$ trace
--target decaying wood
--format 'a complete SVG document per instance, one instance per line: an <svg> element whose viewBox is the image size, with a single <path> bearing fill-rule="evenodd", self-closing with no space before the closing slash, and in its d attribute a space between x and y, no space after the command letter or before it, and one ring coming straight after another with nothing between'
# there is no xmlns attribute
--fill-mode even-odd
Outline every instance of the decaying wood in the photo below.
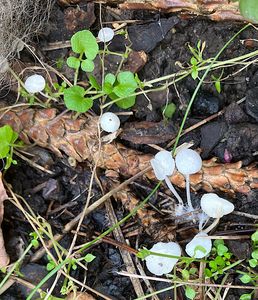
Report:
<svg viewBox="0 0 258 300"><path fill-rule="evenodd" d="M102 0L98 2L114 5L118 5L119 9L137 10L135 9L148 10L155 10L169 13L172 12L177 12L200 15L206 16L212 20L218 21L227 20L234 20L243 21L245 20L240 14L238 7L238 3L231 0L132 0Z"/></svg>
<svg viewBox="0 0 258 300"><path fill-rule="evenodd" d="M31 141L43 147L50 149L59 157L64 153L80 162L87 160L92 161L96 161L100 168L116 171L126 177L132 176L144 169L148 166L152 155L142 153L128 148L119 143L114 142L109 144L103 144L99 154L98 147L98 132L97 128L98 118L87 118L82 116L75 121L70 114L58 116L56 109L42 109L38 110L30 109L26 109L21 111L10 111L0 116L0 125L9 124L13 129L19 133L21 139L28 145ZM195 191L202 189L208 192L215 190L226 192L233 194L236 192L247 193L252 189L258 188L258 170L256 165L251 165L247 167L242 167L241 161L235 163L225 164L216 163L216 158L207 161L203 161L203 166L200 172L190 177L192 189ZM179 187L184 187L185 183L184 177L176 171L170 180ZM150 180L155 180L154 173L152 171L145 173Z"/></svg>

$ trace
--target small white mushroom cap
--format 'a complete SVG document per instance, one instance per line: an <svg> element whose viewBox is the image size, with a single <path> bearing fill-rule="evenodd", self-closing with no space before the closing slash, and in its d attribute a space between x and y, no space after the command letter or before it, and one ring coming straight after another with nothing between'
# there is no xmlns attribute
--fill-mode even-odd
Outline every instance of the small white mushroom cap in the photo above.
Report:
<svg viewBox="0 0 258 300"><path fill-rule="evenodd" d="M32 94L40 92L44 90L46 83L44 77L40 75L36 74L29 76L26 80L24 84L25 88L28 92Z"/></svg>
<svg viewBox="0 0 258 300"><path fill-rule="evenodd" d="M197 258L198 259L202 258L206 256L210 253L212 247L212 243L210 239L205 237L208 237L208 234L204 232L199 232L186 246L185 250L187 254L191 257ZM199 245L202 249L196 249Z"/></svg>
<svg viewBox="0 0 258 300"><path fill-rule="evenodd" d="M181 150L180 150L176 156L175 159L176 166L179 172L185 175L188 175L197 173L201 169L202 165L202 160L199 154L195 151L191 149L187 149L185 148Z"/></svg>
<svg viewBox="0 0 258 300"><path fill-rule="evenodd" d="M107 27L105 27L101 29L98 34L98 39L102 42L108 42L112 40L114 36L114 32L111 28Z"/></svg>
<svg viewBox="0 0 258 300"><path fill-rule="evenodd" d="M170 176L173 174L175 167L175 162L173 158L171 153L168 151L165 150L158 152L155 156L150 162L155 174L156 178L159 180L164 180L166 176Z"/></svg>
<svg viewBox="0 0 258 300"><path fill-rule="evenodd" d="M119 117L115 114L111 112L107 112L103 114L100 119L100 125L103 130L109 133L112 133L118 130L120 126L120 121Z"/></svg>
<svg viewBox="0 0 258 300"><path fill-rule="evenodd" d="M230 202L229 201L219 197L217 194L213 193L207 193L202 196L201 201L201 207L204 212L210 217L215 218L220 218L230 213L234 210L234 205Z"/></svg>
<svg viewBox="0 0 258 300"><path fill-rule="evenodd" d="M150 255L146 257L146 265L149 271L154 274L158 276L165 274L167 274L171 272L178 260L177 258L170 258L153 255ZM177 243L173 242L164 243L162 242L157 242L149 251L176 256L181 256L181 249L179 245Z"/></svg>

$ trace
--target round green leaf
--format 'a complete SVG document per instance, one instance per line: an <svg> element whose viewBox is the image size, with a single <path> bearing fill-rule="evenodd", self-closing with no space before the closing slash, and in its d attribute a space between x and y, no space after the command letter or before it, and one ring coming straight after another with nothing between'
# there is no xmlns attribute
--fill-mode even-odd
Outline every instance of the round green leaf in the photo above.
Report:
<svg viewBox="0 0 258 300"><path fill-rule="evenodd" d="M114 85L114 84L116 80L116 76L110 73L106 74L106 75L104 79L104 83L109 83L110 85Z"/></svg>
<svg viewBox="0 0 258 300"><path fill-rule="evenodd" d="M72 36L71 41L72 50L76 53L80 54L84 53L88 59L93 60L94 60L97 54L98 54L99 48L96 39L93 35L89 30L81 30L83 31L79 31Z"/></svg>
<svg viewBox="0 0 258 300"><path fill-rule="evenodd" d="M191 300L195 298L196 294L195 290L191 288L188 286L187 286L185 290L185 294L187 298L191 299Z"/></svg>
<svg viewBox="0 0 258 300"><path fill-rule="evenodd" d="M133 106L135 103L136 96L130 96L132 97L128 97L124 99L122 99L116 102L117 106L124 109L127 109Z"/></svg>
<svg viewBox="0 0 258 300"><path fill-rule="evenodd" d="M94 64L92 60L86 59L87 60L83 60L81 64L81 69L86 72L92 72L94 69Z"/></svg>
<svg viewBox="0 0 258 300"><path fill-rule="evenodd" d="M71 56L72 57L68 57L67 60L67 64L70 68L77 69L80 67L80 60L78 58Z"/></svg>
<svg viewBox="0 0 258 300"><path fill-rule="evenodd" d="M14 132L10 125L5 125L0 128L0 157L1 159L6 157L10 150L10 143L12 143L14 139L13 134L14 136Z"/></svg>
<svg viewBox="0 0 258 300"><path fill-rule="evenodd" d="M252 22L257 23L258 23L258 1L256 0L240 0L239 5L241 15Z"/></svg>
<svg viewBox="0 0 258 300"><path fill-rule="evenodd" d="M252 294L242 294L239 299L242 300L251 300L252 298Z"/></svg>
<svg viewBox="0 0 258 300"><path fill-rule="evenodd" d="M251 235L251 238L253 242L258 242L258 231L257 231Z"/></svg>
<svg viewBox="0 0 258 300"><path fill-rule="evenodd" d="M251 258L258 259L258 249L257 249L253 251L251 255L253 257Z"/></svg>
<svg viewBox="0 0 258 300"><path fill-rule="evenodd" d="M257 259L253 259L255 258L249 260L249 265L253 268L255 268L256 267L258 263Z"/></svg>
<svg viewBox="0 0 258 300"><path fill-rule="evenodd" d="M85 91L82 87L78 86L74 86L64 90L64 101L67 108L74 111L78 112L83 113L90 109L92 107L93 103L92 99L84 97Z"/></svg>
<svg viewBox="0 0 258 300"><path fill-rule="evenodd" d="M163 113L166 118L171 119L176 110L176 105L173 103L169 103L168 105L163 107L162 109ZM206 252L207 251L203 252L206 253Z"/></svg>
<svg viewBox="0 0 258 300"><path fill-rule="evenodd" d="M252 279L248 274L243 275L240 279L241 281L241 282L245 284L249 283Z"/></svg>

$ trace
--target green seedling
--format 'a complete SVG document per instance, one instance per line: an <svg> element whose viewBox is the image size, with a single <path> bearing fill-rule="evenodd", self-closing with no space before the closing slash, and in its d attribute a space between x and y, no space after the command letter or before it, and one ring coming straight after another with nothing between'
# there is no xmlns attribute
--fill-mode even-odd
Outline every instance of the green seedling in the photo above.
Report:
<svg viewBox="0 0 258 300"><path fill-rule="evenodd" d="M190 60L191 70L191 75L194 80L198 78L199 71L198 68L201 63L203 63L203 52L206 46L206 42L204 41L205 42L198 41L197 46L198 47L194 48L189 45L188 44L189 49L193 56L192 56Z"/></svg>
<svg viewBox="0 0 258 300"><path fill-rule="evenodd" d="M5 164L4 169L7 170L11 165L12 164L17 164L17 161L13 159L13 152L14 148L23 146L21 142L16 142L18 138L18 133L16 133L9 125L5 125L1 127L0 128L0 159L5 159Z"/></svg>
<svg viewBox="0 0 258 300"><path fill-rule="evenodd" d="M87 72L92 72L94 69L94 64L93 60L95 59L99 51L99 48L96 39L93 35L89 30L82 30L84 31L79 31L72 36L71 41L71 46L74 53L79 54L79 57L75 56L70 56L67 60L67 62L68 66L77 70L80 68L84 71Z"/></svg>
<svg viewBox="0 0 258 300"><path fill-rule="evenodd" d="M231 263L230 259L232 258L232 254L229 250L225 245L223 240L215 240L214 242L214 246L212 249L211 254L209 258L211 258L208 262L208 266L210 266L205 269L205 275L208 277L213 277L217 280L218 276L223 274L223 270L225 267L230 265ZM214 273L219 274L214 276Z"/></svg>

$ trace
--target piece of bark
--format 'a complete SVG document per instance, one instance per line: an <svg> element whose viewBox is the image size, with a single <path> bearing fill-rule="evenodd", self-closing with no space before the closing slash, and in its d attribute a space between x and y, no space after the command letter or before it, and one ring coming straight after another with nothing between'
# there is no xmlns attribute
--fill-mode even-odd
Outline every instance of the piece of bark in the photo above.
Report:
<svg viewBox="0 0 258 300"><path fill-rule="evenodd" d="M96 300L96 298L95 298L91 295L86 292L83 293L81 292L76 293L76 294L72 292L73 293L71 293L67 296L66 300Z"/></svg>
<svg viewBox="0 0 258 300"><path fill-rule="evenodd" d="M135 122L127 123L123 129L123 131L120 137L125 140L129 141L135 144L160 144L172 140L176 136L177 128L171 123L167 124L163 121L157 123L145 121L141 122Z"/></svg>
<svg viewBox="0 0 258 300"><path fill-rule="evenodd" d="M42 147L52 150L57 156L62 157L62 152L80 162L87 160L96 162L99 168L114 170L126 177L130 177L147 168L153 155L143 153L128 148L119 143L114 142L109 144L103 144L99 152L98 131L97 126L99 118L87 118L82 115L75 121L70 114L58 116L56 109L26 109L21 111L7 111L0 119L0 125L4 125L8 124L18 133L20 137L25 143L30 144L30 140ZM202 171L190 176L191 186L194 191L201 189L210 192L214 190L218 190L234 194L235 192L244 193L248 193L253 189L258 188L258 170L255 164L243 168L241 161L235 163L223 164L217 163L216 157L207 161L203 161ZM185 185L185 180L182 174L176 171L170 179L176 185L183 188ZM145 174L151 181L156 179L152 171Z"/></svg>
<svg viewBox="0 0 258 300"><path fill-rule="evenodd" d="M7 266L9 262L9 257L5 249L5 247L2 229L0 228L0 268ZM3 220L4 212L4 205L3 203L8 197L5 190L2 180L2 174L0 171L0 226L1 226Z"/></svg>
<svg viewBox="0 0 258 300"><path fill-rule="evenodd" d="M116 0L101 0L101 3L112 4L112 5L117 4L121 9L136 10L155 10L168 13L174 12L178 12L191 15L195 14L205 16L212 20L219 21L228 20L247 21L240 14L237 1L234 2L229 0L137 0L133 1L127 0L128 1Z"/></svg>

